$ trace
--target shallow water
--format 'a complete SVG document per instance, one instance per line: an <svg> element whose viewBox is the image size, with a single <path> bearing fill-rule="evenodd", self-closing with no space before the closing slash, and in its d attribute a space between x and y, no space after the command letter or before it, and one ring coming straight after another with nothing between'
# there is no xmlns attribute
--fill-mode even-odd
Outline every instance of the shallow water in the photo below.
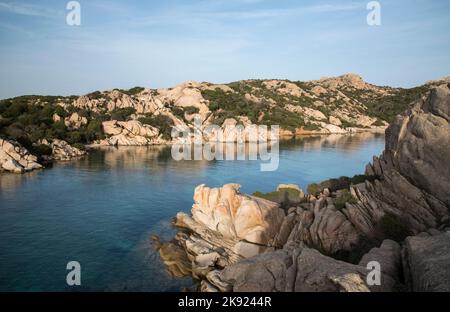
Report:
<svg viewBox="0 0 450 312"><path fill-rule="evenodd" d="M96 149L83 159L57 164L48 169L23 175L0 174L0 291L109 291L176 291L192 283L190 279L173 279L166 273L157 253L151 247L151 234L157 234L168 240L175 232L169 221L179 211L190 211L194 187L203 183L209 186L220 186L226 183L240 183L244 192L273 191L279 183L295 183L304 188L310 183L344 175L350 176L361 173L373 156L381 153L384 147L384 135L364 133L350 136L335 135L318 137L307 137L281 143L279 169L273 172L260 172L260 161L173 161L169 147L129 147ZM81 286L73 288L66 286L66 264L73 260L81 263Z"/></svg>

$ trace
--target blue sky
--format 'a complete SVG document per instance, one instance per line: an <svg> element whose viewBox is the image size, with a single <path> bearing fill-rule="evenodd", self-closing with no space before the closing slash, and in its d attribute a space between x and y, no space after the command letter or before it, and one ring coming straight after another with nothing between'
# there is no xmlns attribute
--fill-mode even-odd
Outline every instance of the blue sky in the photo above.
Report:
<svg viewBox="0 0 450 312"><path fill-rule="evenodd" d="M66 21L66 1L57 0L23 1L0 0L0 98L26 94L82 94L97 90L132 87L137 85L149 87L170 87L187 80L225 82L253 78L282 78L294 80L308 80L351 72L359 74L367 81L375 84L408 87L421 84L428 80L450 75L450 0L380 0L382 26L370 27L366 22L368 1L322 0L318 1L270 0L191 0L136 1L81 0L81 26L67 26Z"/></svg>

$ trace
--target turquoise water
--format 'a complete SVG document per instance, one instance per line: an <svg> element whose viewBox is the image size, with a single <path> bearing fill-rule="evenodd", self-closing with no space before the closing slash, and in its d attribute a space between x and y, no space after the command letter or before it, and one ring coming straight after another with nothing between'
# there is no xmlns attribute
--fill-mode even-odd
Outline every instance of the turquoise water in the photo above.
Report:
<svg viewBox="0 0 450 312"><path fill-rule="evenodd" d="M208 186L220 186L226 183L241 183L243 192L273 191L279 183L296 183L304 188L310 183L333 177L363 173L366 163L384 149L384 136L371 134L360 134L351 136L310 137L283 142L280 147L280 159L279 170L272 172L260 172L259 161L174 161L171 157L170 148L154 147L135 147L111 148L94 150L84 159L57 164L48 169L23 175L0 174L0 291L175 291L192 284L190 279L174 279L167 275L157 253L151 248L151 234L157 234L169 240L175 232L170 223L177 211L190 211L194 187L205 182ZM66 286L66 264L73 260L81 263L81 286L73 287Z"/></svg>

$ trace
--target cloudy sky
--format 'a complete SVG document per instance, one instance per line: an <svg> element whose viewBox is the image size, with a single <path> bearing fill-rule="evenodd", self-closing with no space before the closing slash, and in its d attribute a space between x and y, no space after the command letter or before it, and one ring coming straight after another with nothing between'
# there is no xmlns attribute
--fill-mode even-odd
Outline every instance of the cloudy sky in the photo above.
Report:
<svg viewBox="0 0 450 312"><path fill-rule="evenodd" d="M81 0L81 26L66 25L67 1L62 0L18 1L0 0L0 98L26 94L81 94L97 90L137 86L170 87L186 80L225 82L253 78L284 78L294 80L307 80L353 72L361 75L366 80L375 84L407 87L421 84L426 81L450 75L450 0L380 0L382 26L369 26L366 21L368 1L323 0L315 1L285 0L185 0L144 1Z"/></svg>

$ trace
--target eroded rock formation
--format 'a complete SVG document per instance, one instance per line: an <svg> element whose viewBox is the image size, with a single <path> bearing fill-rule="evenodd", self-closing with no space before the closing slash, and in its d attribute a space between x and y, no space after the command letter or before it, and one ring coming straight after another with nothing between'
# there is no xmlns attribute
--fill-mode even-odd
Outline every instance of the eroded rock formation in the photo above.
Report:
<svg viewBox="0 0 450 312"><path fill-rule="evenodd" d="M60 161L69 160L80 157L86 155L86 151L75 147L70 145L66 141L58 139L54 139L50 141L46 140L42 140L40 143L44 145L49 146L52 150L51 156L49 160L56 160Z"/></svg>
<svg viewBox="0 0 450 312"><path fill-rule="evenodd" d="M449 290L448 268L450 264L449 238L450 202L450 115L450 86L442 85L432 91L396 120L386 131L386 147L384 153L367 166L365 181L354 184L351 179L339 179L307 195L284 211L279 204L239 193L237 185L227 185L222 188L211 189L201 185L196 189L191 217L185 214L177 215L177 225L190 229L189 234L180 233L174 242L187 253L194 276L202 278L201 291L392 291L405 289L414 290ZM376 260L382 268L382 286L371 286L366 283L367 265ZM388 238L403 242L408 235L403 247ZM362 87L357 79L350 77L358 87ZM358 264L339 261L338 258Z"/></svg>
<svg viewBox="0 0 450 312"><path fill-rule="evenodd" d="M43 168L37 161L37 157L29 153L29 151L17 142L0 139L0 171L6 171L14 173L22 173L33 170Z"/></svg>
<svg viewBox="0 0 450 312"><path fill-rule="evenodd" d="M105 134L109 136L107 139L101 141L99 145L109 145L116 146L114 145L131 146L138 146L154 144L161 144L166 142L160 137L158 129L149 125L143 124L136 120L124 121L118 121L114 120L112 121L107 121L103 122L103 129Z"/></svg>

